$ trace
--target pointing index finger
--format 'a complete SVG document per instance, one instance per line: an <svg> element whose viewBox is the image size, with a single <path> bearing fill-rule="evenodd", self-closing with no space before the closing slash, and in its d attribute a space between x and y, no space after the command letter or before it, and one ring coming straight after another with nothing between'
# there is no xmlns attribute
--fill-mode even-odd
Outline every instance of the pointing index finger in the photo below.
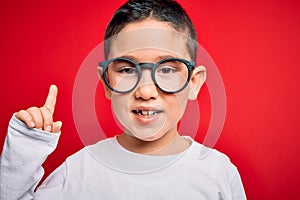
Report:
<svg viewBox="0 0 300 200"><path fill-rule="evenodd" d="M53 115L55 107L57 94L58 92L58 87L57 89L56 85L51 85L49 91L46 101L44 105L46 107L50 110Z"/></svg>

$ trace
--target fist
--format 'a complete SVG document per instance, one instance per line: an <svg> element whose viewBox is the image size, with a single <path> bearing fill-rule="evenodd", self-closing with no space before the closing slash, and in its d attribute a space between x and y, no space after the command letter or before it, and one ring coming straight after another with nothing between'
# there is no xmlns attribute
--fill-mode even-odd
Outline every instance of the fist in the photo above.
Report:
<svg viewBox="0 0 300 200"><path fill-rule="evenodd" d="M20 111L16 113L15 117L20 120L24 122L27 126L29 128L35 128L49 132L56 133L60 131L62 125L62 121L58 121L54 122L53 117L56 101L58 90L56 86L55 85L51 85L49 91L49 92L44 105L41 107L31 107L26 110L20 110Z"/></svg>

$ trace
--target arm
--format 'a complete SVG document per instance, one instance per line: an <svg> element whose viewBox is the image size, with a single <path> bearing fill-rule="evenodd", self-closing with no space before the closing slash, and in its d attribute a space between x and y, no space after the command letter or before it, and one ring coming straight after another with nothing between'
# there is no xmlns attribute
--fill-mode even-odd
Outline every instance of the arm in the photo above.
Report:
<svg viewBox="0 0 300 200"><path fill-rule="evenodd" d="M34 195L34 190L44 174L44 171L41 165L47 157L56 147L59 138L59 134L51 134L42 130L34 129L30 129L22 122L13 116L9 124L8 131L2 153L0 163L0 199L32 199Z"/></svg>
<svg viewBox="0 0 300 200"><path fill-rule="evenodd" d="M247 199L246 196L244 188L242 182L241 178L238 171L236 169L236 173L234 177L231 182L230 187L231 185L232 196L233 200L245 200Z"/></svg>
<svg viewBox="0 0 300 200"><path fill-rule="evenodd" d="M3 150L0 161L0 199L32 199L34 194L34 190L41 178L44 172L41 166L47 157L55 148L59 137L60 129L62 125L61 121L54 122L53 119L54 108L56 103L57 87L53 85L50 88L45 105L39 108L35 107L28 108L27 110L22 110L15 114L10 122Z"/></svg>

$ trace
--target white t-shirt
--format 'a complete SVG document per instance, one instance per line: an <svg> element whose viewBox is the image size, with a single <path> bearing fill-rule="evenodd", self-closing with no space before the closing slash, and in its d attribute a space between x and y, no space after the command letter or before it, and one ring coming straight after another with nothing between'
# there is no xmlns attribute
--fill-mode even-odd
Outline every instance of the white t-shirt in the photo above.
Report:
<svg viewBox="0 0 300 200"><path fill-rule="evenodd" d="M13 117L10 123L7 136L1 157L0 170L0 199L61 199L65 200L84 199L123 200L185 200L206 199L211 200L246 199L245 194L239 174L236 168L225 155L215 150L207 148L190 138L186 137L191 143L190 147L182 153L168 156L155 156L133 153L123 148L114 137L101 141L94 145L88 146L71 156L45 180L35 193L35 188L43 174L41 165L49 154L55 149L59 135L51 134L35 129L29 129L21 122Z"/></svg>

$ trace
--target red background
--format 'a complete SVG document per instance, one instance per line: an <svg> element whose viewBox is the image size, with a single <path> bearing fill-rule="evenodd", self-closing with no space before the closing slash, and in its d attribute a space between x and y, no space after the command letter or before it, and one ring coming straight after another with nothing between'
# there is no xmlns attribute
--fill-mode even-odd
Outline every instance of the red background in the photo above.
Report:
<svg viewBox="0 0 300 200"><path fill-rule="evenodd" d="M227 154L238 168L243 180L248 199L298 199L298 193L300 173L299 144L300 138L298 125L300 121L300 96L298 87L300 83L300 57L298 48L300 44L300 3L296 0L256 0L252 1L240 0L204 0L198 1L180 0L193 20L199 35L199 41L212 57L221 72L225 86L227 98L227 116L222 134L215 148ZM50 84L55 83L59 88L59 95L56 109L55 118L63 121L62 135L57 149L44 164L47 175L61 163L68 156L83 147L75 128L72 113L72 90L76 74L83 60L94 47L102 41L104 30L111 16L124 0L99 1L86 0L82 1L22 1L0 1L0 19L1 23L0 42L1 55L0 80L1 97L0 116L0 143L2 147L7 129L7 125L12 114L20 109L35 105L42 105ZM201 94L205 101L207 94L205 87Z"/></svg>

